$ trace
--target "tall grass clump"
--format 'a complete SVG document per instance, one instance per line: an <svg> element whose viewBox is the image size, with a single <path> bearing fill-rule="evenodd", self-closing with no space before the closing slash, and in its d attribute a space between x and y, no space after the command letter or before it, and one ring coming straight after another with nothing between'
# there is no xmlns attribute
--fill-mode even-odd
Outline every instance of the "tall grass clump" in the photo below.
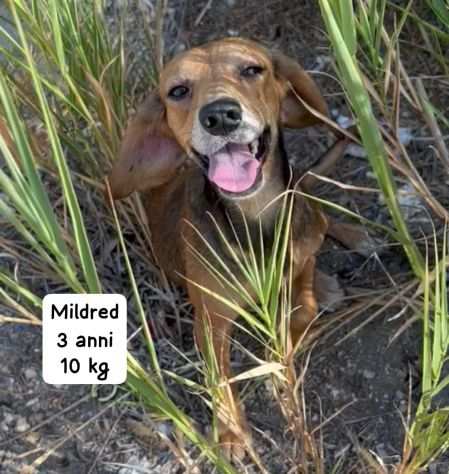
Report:
<svg viewBox="0 0 449 474"><path fill-rule="evenodd" d="M412 268L421 285L422 295L415 294L423 326L423 335L421 388L422 392L417 408L407 421L402 461L393 467L395 473L417 473L424 469L448 448L449 407L437 407L435 401L448 384L448 378L442 375L446 361L449 341L448 328L449 320L447 286L447 227L444 227L444 239L438 246L435 238L435 258L432 270L427 253L425 258L412 238L398 203L394 173L398 172L413 186L437 217L447 224L448 218L447 210L440 204L417 171L398 135L401 98L405 100L424 117L435 141L437 153L444 170L446 166L447 150L441 137L438 120L444 121L429 101L420 80L414 83L407 74L400 59L399 36L406 21L410 18L417 22L425 39L430 30L434 41L447 41L447 31L423 21L412 10L412 1L404 7L391 6L398 12L392 35L388 34L385 25L385 12L390 3L382 0L362 0L354 5L352 1L334 2L320 0L321 11L336 59L337 71L356 121L361 140L391 216L396 238L401 244ZM428 0L427 4L442 23L448 26L447 8L441 2ZM378 457L362 453L376 472L391 472ZM449 62L436 54L436 58L445 70ZM360 55L364 60L365 69L356 58ZM387 123L381 129L379 116ZM399 157L392 152L392 147L399 152ZM374 114L373 102L379 114ZM365 73L368 67L372 75Z"/></svg>
<svg viewBox="0 0 449 474"><path fill-rule="evenodd" d="M397 474L414 474L425 471L431 464L439 459L449 449L449 406L444 395L449 385L449 375L447 375L447 355L449 347L449 298L447 284L447 278L449 265L448 240L448 229L445 225L442 242L438 242L435 234L433 245L433 270L430 263L429 252L426 252L425 271L422 282L417 291L416 298L420 303L422 331L421 370L421 383L419 400L413 414L411 408L411 399L407 417L403 420L405 433L401 461L394 465L392 471L378 457L366 452L361 453L369 466L379 473L393 472Z"/></svg>
<svg viewBox="0 0 449 474"><path fill-rule="evenodd" d="M21 23L28 44L23 43L23 34L18 38L2 25L0 29L4 46L0 46L0 51L10 66L7 75L21 104L29 107L38 118L44 120L35 90L27 87L33 72L27 60L27 54L32 51L36 70L39 74L42 91L48 95L55 124L61 132L61 142L73 152L87 157L84 164L101 174L105 164L115 158L119 143L121 130L126 122L127 96L125 92L126 72L124 45L125 36L121 22L113 41L107 27L107 21L103 13L104 2L38 0L7 0L15 31ZM93 141L86 140L87 136L92 137L99 152L94 154L89 148ZM79 127L84 129L84 141Z"/></svg>
<svg viewBox="0 0 449 474"><path fill-rule="evenodd" d="M426 269L423 283L422 322L423 327L422 336L422 362L421 395L414 419L406 438L403 463L407 473L419 472L426 468L449 448L449 405L444 406L442 395L449 385L449 377L443 370L446 364L449 345L449 300L447 284L449 263L448 254L448 233L446 225L440 252L436 237L434 239L434 265L431 271L426 257Z"/></svg>
<svg viewBox="0 0 449 474"><path fill-rule="evenodd" d="M346 93L355 115L362 142L393 221L397 234L397 238L401 243L412 267L417 276L422 277L424 269L423 259L410 234L397 200L397 188L389 162L387 152L377 120L374 114L369 95L356 59L357 43L355 39L357 35L355 21L343 22L344 17L354 18L354 13L352 1L345 1L340 3L339 10L326 0L321 0L320 5L323 17L337 61L339 75ZM370 42L374 40L372 36L376 38L377 45L379 32L371 30L372 25L363 23L361 27L371 33L365 35ZM376 63L380 60L376 59Z"/></svg>
<svg viewBox="0 0 449 474"><path fill-rule="evenodd" d="M225 232L210 214L209 216L231 261L224 261L210 244L197 232L207 250L208 258L191 245L190 250L211 275L233 298L227 298L193 282L202 291L227 307L242 319L243 324L234 323L236 327L245 332L264 349L264 358L257 356L250 350L237 345L254 363L254 367L228 380L220 380L217 373L217 363L211 348L206 359L206 377L215 382L211 388L212 402L219 408L226 395L219 392L229 390L229 386L240 381L257 380L270 378L275 396L284 416L287 428L295 443L295 458L293 462L302 468L301 472L324 472L324 459L316 434L309 429L301 387L308 360L302 345L307 333L298 341L293 341L290 326L291 317L296 308L292 307L292 231L291 224L296 192L292 190L286 192L268 205L277 207L277 217L272 244L264 242L262 223L266 209L260 213L258 231L249 226L242 213L243 231L237 232L235 226L230 222L231 232ZM257 465L266 472L249 442L241 432L247 450ZM300 351L304 353L303 370L299 372L295 364L295 357ZM206 321L205 334L211 333ZM232 419L232 413L226 413L227 417Z"/></svg>

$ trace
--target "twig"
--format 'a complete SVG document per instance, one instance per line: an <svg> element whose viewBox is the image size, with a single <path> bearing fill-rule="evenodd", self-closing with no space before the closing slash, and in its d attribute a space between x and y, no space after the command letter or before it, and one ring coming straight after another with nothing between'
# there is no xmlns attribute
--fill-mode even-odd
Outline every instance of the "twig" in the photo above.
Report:
<svg viewBox="0 0 449 474"><path fill-rule="evenodd" d="M31 433L36 431L43 427L64 414L72 410L83 403L87 401L91 398L90 394L89 394L82 397L76 401L60 411L56 413L40 423L36 425L31 427L30 429L11 438L4 440L0 441L0 446L4 446L9 444L16 440L24 437Z"/></svg>
<svg viewBox="0 0 449 474"><path fill-rule="evenodd" d="M449 153L443 138L441 131L433 113L431 105L422 81L419 77L416 82L416 87L420 102L424 118L434 138L439 157L445 167L446 172L449 174Z"/></svg>
<svg viewBox="0 0 449 474"><path fill-rule="evenodd" d="M196 19L194 23L194 27L198 27L203 19L208 10L210 9L212 4L212 0L209 0L203 8L200 13Z"/></svg>
<svg viewBox="0 0 449 474"><path fill-rule="evenodd" d="M93 473L96 466L100 457L104 451L111 438L113 433L114 433L115 429L119 422L122 418L125 413L124 410L117 418L114 423L107 436L105 440L97 454L87 474L91 474Z"/></svg>
<svg viewBox="0 0 449 474"><path fill-rule="evenodd" d="M155 48L155 63L158 74L162 69L163 65L164 51L164 42L163 33L164 19L166 8L166 0L158 0L156 9L155 30L155 42L154 40Z"/></svg>
<svg viewBox="0 0 449 474"><path fill-rule="evenodd" d="M130 396L130 394L126 393L116 400L115 400L109 404L99 412L76 428L74 431L65 436L57 442L48 450L32 462L30 466L32 468L37 468L41 465L62 446L70 439L82 430L91 423L102 416L111 408L117 404Z"/></svg>

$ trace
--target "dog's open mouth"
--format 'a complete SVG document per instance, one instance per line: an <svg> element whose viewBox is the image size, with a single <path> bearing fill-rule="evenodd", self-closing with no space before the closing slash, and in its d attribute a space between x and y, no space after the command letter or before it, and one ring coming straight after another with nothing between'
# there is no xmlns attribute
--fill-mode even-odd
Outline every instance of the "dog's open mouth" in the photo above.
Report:
<svg viewBox="0 0 449 474"><path fill-rule="evenodd" d="M208 171L208 179L222 190L228 193L238 194L250 192L256 186L260 179L263 162L269 146L269 129L266 129L259 137L249 144L229 143L216 152L209 156L201 156L202 160L207 163Z"/></svg>

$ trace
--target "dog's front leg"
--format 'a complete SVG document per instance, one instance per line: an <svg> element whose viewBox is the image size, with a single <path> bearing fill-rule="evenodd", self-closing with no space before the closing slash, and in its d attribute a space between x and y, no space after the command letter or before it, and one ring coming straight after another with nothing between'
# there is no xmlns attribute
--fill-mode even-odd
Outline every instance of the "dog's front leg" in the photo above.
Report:
<svg viewBox="0 0 449 474"><path fill-rule="evenodd" d="M315 283L315 257L309 257L305 263L300 274L294 279L292 288L293 292L293 312L291 316L291 321L290 325L293 345L301 338L308 327L317 315L318 311L318 306L315 294L314 281Z"/></svg>
<svg viewBox="0 0 449 474"><path fill-rule="evenodd" d="M368 234L367 230L362 225L335 221L333 218L328 219L329 225L327 235L328 235L339 242L347 248L365 257L369 257L375 252L381 249L379 242Z"/></svg>
<svg viewBox="0 0 449 474"><path fill-rule="evenodd" d="M230 360L231 336L234 321L237 315L225 305L219 302L211 296L205 294L196 288L189 287L189 296L195 311L194 323L195 339L200 351L207 362L214 365L218 369L220 380L220 386L215 393L218 399L218 421L219 441L225 455L230 459L234 458L241 459L245 456L245 447L249 442L249 435L242 406L241 406L237 389L234 385L227 384L232 375Z"/></svg>

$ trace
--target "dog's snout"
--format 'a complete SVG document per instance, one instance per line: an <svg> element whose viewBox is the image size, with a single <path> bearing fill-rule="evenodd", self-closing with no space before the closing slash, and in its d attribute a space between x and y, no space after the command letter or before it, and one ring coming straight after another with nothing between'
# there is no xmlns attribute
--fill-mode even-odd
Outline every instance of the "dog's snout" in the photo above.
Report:
<svg viewBox="0 0 449 474"><path fill-rule="evenodd" d="M242 118L242 110L240 104L236 101L232 99L219 99L204 106L200 109L199 116L199 120L204 129L210 134L215 135L225 136L237 129L241 122Z"/></svg>

